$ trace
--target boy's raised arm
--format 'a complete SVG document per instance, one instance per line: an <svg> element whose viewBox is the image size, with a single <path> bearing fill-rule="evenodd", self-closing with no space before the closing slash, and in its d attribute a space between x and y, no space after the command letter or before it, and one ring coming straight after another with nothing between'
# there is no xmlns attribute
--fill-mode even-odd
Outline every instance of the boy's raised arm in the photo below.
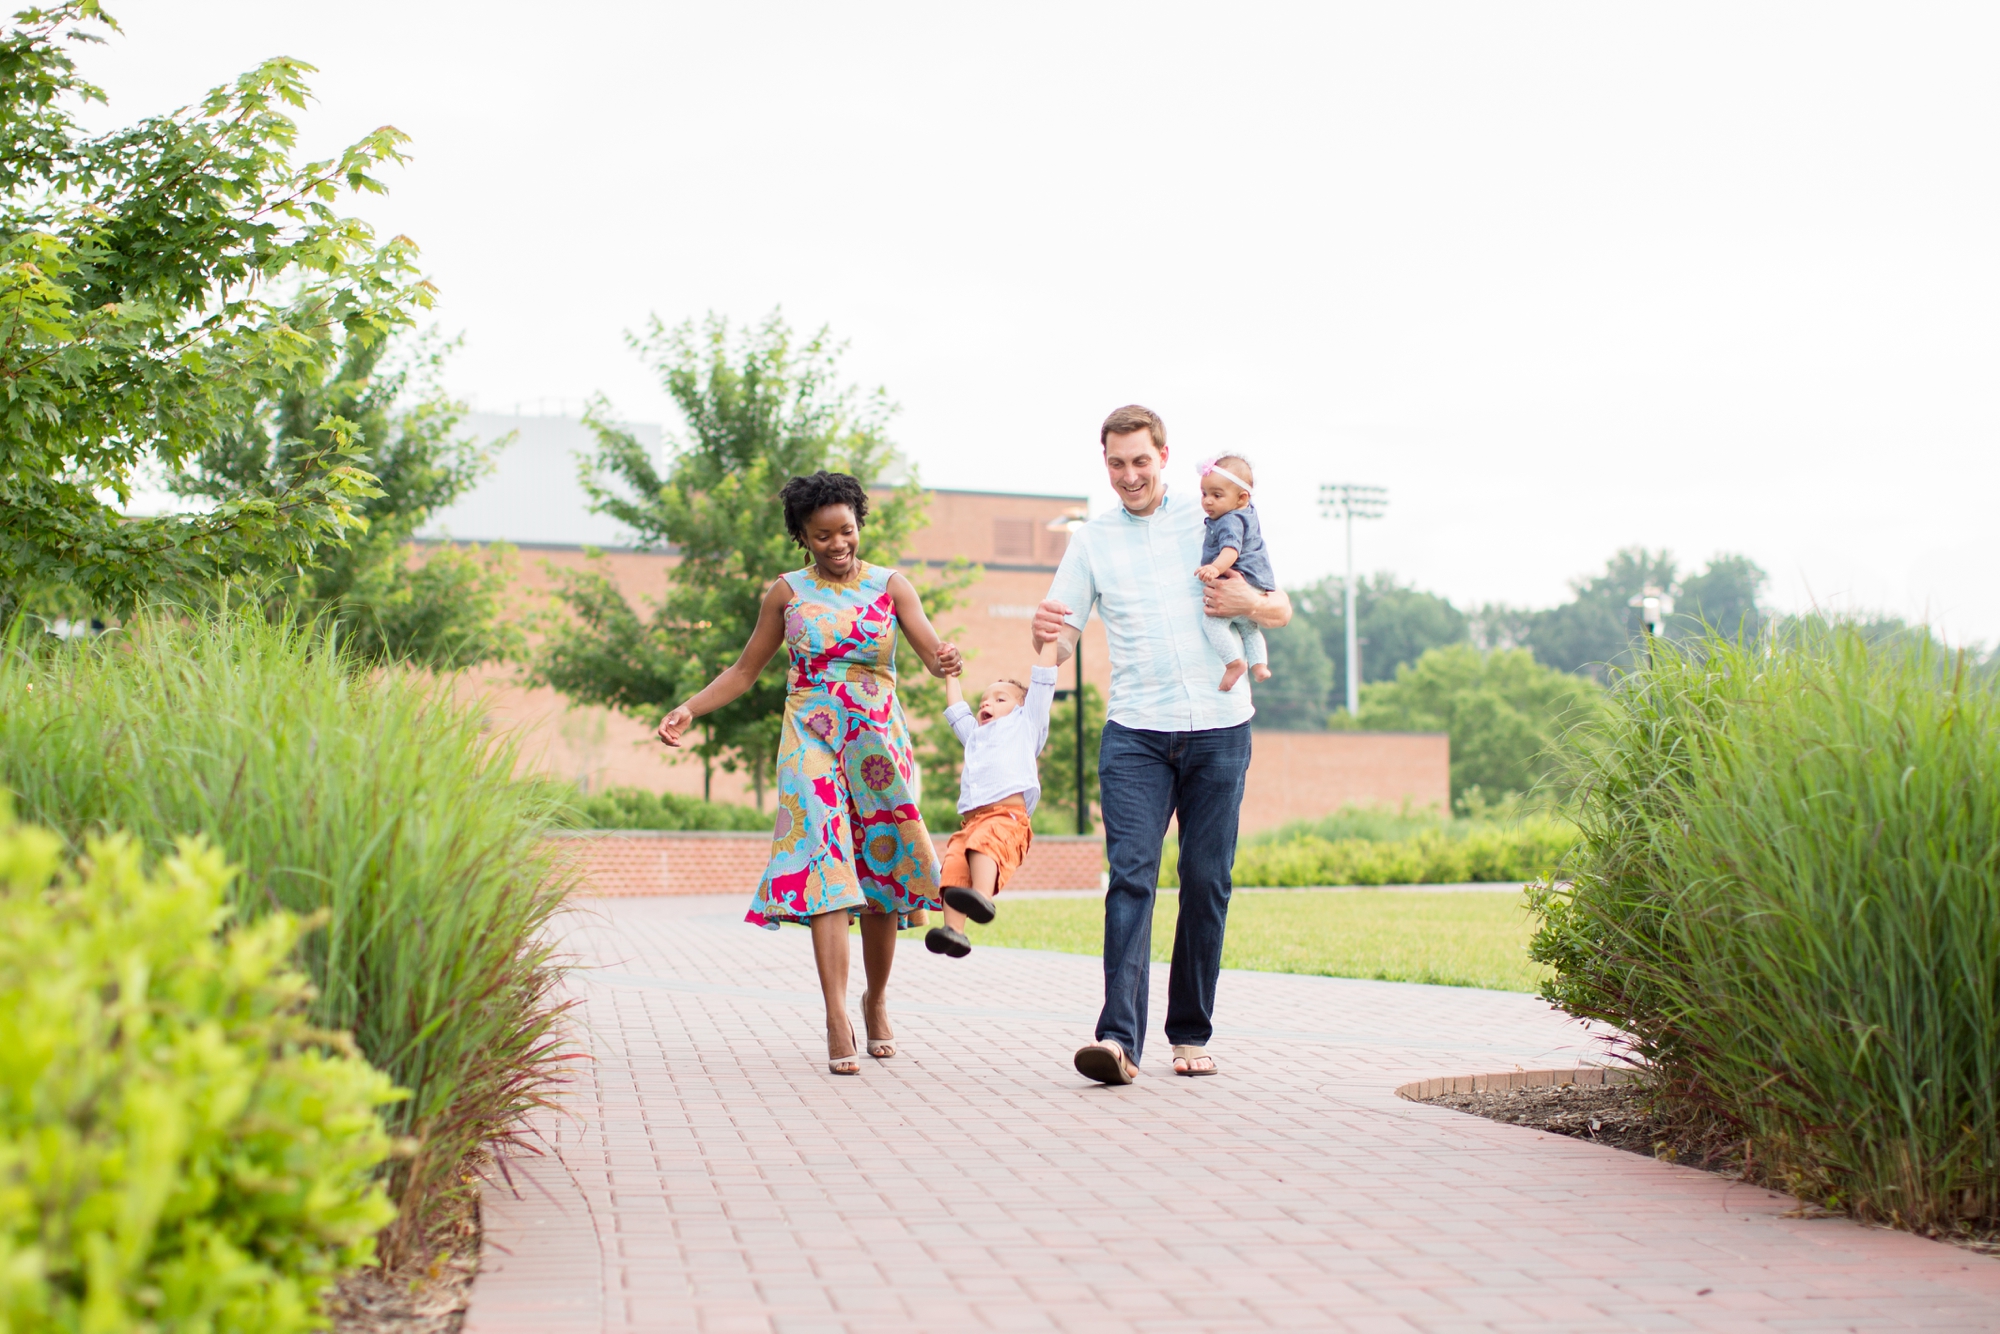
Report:
<svg viewBox="0 0 2000 1334"><path fill-rule="evenodd" d="M946 707L943 718L963 746L976 729L977 724L968 705L964 701L960 675L955 674L945 678L945 689Z"/></svg>
<svg viewBox="0 0 2000 1334"><path fill-rule="evenodd" d="M1025 707L1035 722L1038 739L1037 749L1046 742L1050 716L1057 679L1057 665L1061 645L1058 640L1050 640L1039 650L1036 663L1030 674L1029 687Z"/></svg>

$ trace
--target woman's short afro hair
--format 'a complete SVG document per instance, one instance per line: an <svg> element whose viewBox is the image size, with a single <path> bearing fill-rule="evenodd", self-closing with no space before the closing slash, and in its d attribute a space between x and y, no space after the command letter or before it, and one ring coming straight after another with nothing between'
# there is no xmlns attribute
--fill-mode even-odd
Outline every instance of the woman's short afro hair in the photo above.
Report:
<svg viewBox="0 0 2000 1334"><path fill-rule="evenodd" d="M853 513L857 527L865 526L868 504L866 492L861 483L852 475L821 471L805 476L795 476L787 481L780 492L787 532L798 546L805 547L805 527L812 514L827 506L846 505Z"/></svg>

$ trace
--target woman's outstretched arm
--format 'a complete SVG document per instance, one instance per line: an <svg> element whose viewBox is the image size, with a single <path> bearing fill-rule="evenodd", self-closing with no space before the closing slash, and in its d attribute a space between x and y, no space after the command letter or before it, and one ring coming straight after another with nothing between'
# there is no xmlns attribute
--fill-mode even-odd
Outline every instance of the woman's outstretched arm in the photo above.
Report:
<svg viewBox="0 0 2000 1334"><path fill-rule="evenodd" d="M785 611L791 597L790 585L782 578L774 581L761 602L758 619L738 660L683 704L668 712L655 734L669 748L679 748L683 734L695 718L722 708L749 690L783 642Z"/></svg>
<svg viewBox="0 0 2000 1334"><path fill-rule="evenodd" d="M960 651L955 645L941 641L925 614L918 593L905 577L899 572L891 575L888 586L903 634L933 676L942 677L955 676L962 668Z"/></svg>

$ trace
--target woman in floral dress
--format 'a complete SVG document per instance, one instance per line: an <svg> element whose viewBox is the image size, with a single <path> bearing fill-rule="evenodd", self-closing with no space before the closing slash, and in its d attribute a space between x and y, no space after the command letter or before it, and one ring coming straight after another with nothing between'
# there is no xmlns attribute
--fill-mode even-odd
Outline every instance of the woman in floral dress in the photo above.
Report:
<svg viewBox="0 0 2000 1334"><path fill-rule="evenodd" d="M914 758L895 688L895 652L899 629L934 676L958 673L960 652L935 634L913 586L900 573L859 560L859 533L868 513L865 489L850 475L823 472L790 480L780 493L788 532L812 557L812 563L773 582L764 598L758 621L738 661L662 721L657 736L674 748L695 718L723 707L747 691L783 642L789 651L788 695L779 749L773 853L746 920L775 930L783 921L810 923L827 1016L829 1068L835 1074L859 1074L856 1043L846 1008L850 918L860 920L865 974L864 1013L871 1057L895 1055L885 1000L898 929L923 923L926 910L938 909L938 860L916 804Z"/></svg>

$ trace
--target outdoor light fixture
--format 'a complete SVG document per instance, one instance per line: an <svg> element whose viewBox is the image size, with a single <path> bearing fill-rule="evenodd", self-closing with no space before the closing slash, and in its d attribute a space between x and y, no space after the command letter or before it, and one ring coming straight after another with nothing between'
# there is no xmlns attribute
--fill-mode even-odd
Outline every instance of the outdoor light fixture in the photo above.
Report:
<svg viewBox="0 0 2000 1334"><path fill-rule="evenodd" d="M1385 487L1370 485L1324 483L1320 489L1320 503L1323 517L1341 517L1345 519L1347 566L1345 589L1346 708L1351 717L1358 714L1359 675L1353 538L1354 520L1382 518L1388 500Z"/></svg>
<svg viewBox="0 0 2000 1334"><path fill-rule="evenodd" d="M1628 605L1639 609L1646 641L1647 659L1651 662L1654 639L1663 634L1665 618L1673 614L1674 602L1670 594L1658 586L1650 583L1645 585L1641 593L1628 599Z"/></svg>
<svg viewBox="0 0 2000 1334"><path fill-rule="evenodd" d="M1082 635L1080 631L1073 655L1076 685L1073 694L1075 705L1075 793L1077 834L1088 834L1088 810L1085 780L1085 709L1082 655ZM1072 536L1088 522L1087 510L1071 510L1046 524L1047 531L1064 533ZM1066 692L1057 691L1057 699L1065 697Z"/></svg>

